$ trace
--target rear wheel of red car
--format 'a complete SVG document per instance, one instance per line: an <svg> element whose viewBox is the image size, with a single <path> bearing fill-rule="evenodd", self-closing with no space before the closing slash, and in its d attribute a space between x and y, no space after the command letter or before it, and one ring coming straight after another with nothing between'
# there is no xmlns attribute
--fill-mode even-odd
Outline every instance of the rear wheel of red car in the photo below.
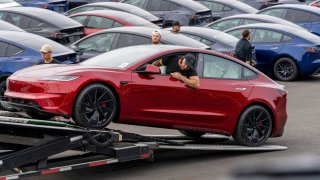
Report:
<svg viewBox="0 0 320 180"><path fill-rule="evenodd" d="M233 136L236 141L242 145L249 146L258 146L266 142L267 140L270 136L272 129L272 119L270 113L263 107L259 105L252 105L244 110L239 119L237 125L236 130Z"/></svg>
<svg viewBox="0 0 320 180"><path fill-rule="evenodd" d="M202 132L190 131L184 130L179 130L180 133L186 136L191 137L200 137L206 133Z"/></svg>
<svg viewBox="0 0 320 180"><path fill-rule="evenodd" d="M47 120L48 120L54 117L54 115L43 114L43 113L32 111L26 111L25 113L29 116L34 119Z"/></svg>
<svg viewBox="0 0 320 180"><path fill-rule="evenodd" d="M278 60L277 61L274 66L274 74L277 79L281 81L291 81L295 80L298 76L299 72L298 73L298 68L294 61L292 59L284 57L285 58L281 58Z"/></svg>
<svg viewBox="0 0 320 180"><path fill-rule="evenodd" d="M0 108L6 111L9 111L14 112L18 110L13 107L8 105L3 102L4 101L6 100L4 96L4 94L6 90L6 80L3 80L0 84Z"/></svg>
<svg viewBox="0 0 320 180"><path fill-rule="evenodd" d="M92 84L82 89L78 95L75 102L74 106L73 119L78 125L86 127L99 128L103 128L107 126L116 117L117 109L117 100L114 94L107 86L100 84Z"/></svg>

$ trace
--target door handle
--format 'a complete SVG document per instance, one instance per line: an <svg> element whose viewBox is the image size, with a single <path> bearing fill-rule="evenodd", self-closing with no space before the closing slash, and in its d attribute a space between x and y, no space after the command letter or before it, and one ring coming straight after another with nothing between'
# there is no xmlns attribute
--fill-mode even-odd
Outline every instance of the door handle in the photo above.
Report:
<svg viewBox="0 0 320 180"><path fill-rule="evenodd" d="M235 90L243 91L247 89L245 88L235 88Z"/></svg>
<svg viewBox="0 0 320 180"><path fill-rule="evenodd" d="M278 49L278 47L272 47L269 49L274 50Z"/></svg>

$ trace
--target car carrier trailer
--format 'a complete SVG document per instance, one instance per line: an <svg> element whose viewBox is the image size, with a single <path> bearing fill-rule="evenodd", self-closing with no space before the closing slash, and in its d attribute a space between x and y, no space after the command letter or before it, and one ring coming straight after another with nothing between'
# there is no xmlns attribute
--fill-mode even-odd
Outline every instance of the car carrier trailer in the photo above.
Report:
<svg viewBox="0 0 320 180"><path fill-rule="evenodd" d="M87 129L67 122L38 120L27 118L4 116L0 115L0 180L17 179L21 177L50 174L83 168L137 160L146 160L153 161L153 154L155 150L162 149L193 150L220 151L267 151L286 150L288 147L273 145L265 145L257 147L251 147L241 146L230 143L229 137L224 136L212 135L204 136L200 138L195 138L183 136L169 135L143 135L116 130L108 129Z"/></svg>

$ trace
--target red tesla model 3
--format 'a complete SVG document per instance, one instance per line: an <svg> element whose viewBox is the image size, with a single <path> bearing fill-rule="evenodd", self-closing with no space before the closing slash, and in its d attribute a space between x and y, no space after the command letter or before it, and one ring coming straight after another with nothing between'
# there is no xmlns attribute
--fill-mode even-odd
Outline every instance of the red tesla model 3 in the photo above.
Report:
<svg viewBox="0 0 320 180"><path fill-rule="evenodd" d="M233 136L236 141L243 145L256 146L263 144L270 137L282 136L287 118L286 106L287 92L283 87L270 79L257 70L231 57L211 51L178 46L158 45L143 45L123 48L105 53L78 64L69 65L51 64L33 66L17 72L8 78L8 87L5 95L9 99L8 104L21 109L34 118L49 118L55 115L61 115L67 117L72 117L77 125L96 128L103 128L111 122L177 129L189 136L200 136L206 133L215 133ZM191 88L173 78L164 71L165 67L155 67L150 65L153 61L166 57L179 56L192 52L197 58L197 70L200 80L200 85L198 89Z"/></svg>

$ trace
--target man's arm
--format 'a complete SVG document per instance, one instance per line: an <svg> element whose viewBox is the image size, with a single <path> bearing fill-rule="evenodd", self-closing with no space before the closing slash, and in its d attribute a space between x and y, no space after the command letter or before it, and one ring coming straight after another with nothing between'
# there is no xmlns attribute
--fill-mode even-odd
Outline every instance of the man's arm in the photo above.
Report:
<svg viewBox="0 0 320 180"><path fill-rule="evenodd" d="M162 59L160 59L155 61L151 64L158 67L163 66Z"/></svg>
<svg viewBox="0 0 320 180"><path fill-rule="evenodd" d="M250 44L248 44L247 46L246 44L245 51L245 58L246 64L247 62L250 66L251 65L252 57L252 48Z"/></svg>
<svg viewBox="0 0 320 180"><path fill-rule="evenodd" d="M200 81L198 76L192 76L188 78L187 77L182 75L178 72L174 72L176 73L171 73L172 77L173 77L179 80L184 81L182 82L189 86L193 88L198 88L200 85Z"/></svg>

